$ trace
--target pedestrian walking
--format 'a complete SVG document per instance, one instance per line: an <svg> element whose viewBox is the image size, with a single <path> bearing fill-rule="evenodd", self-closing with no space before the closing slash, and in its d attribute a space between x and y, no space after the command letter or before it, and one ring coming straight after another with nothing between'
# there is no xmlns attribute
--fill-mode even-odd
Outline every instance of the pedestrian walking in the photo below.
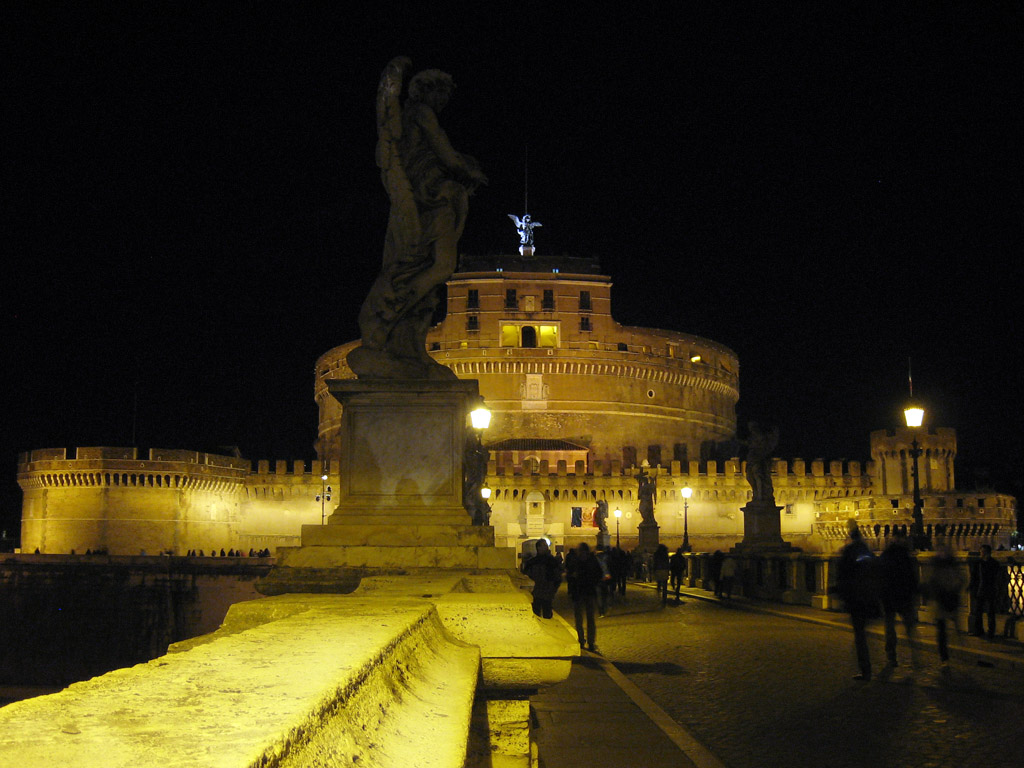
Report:
<svg viewBox="0 0 1024 768"><path fill-rule="evenodd" d="M603 545L599 545L595 556L602 570L603 576L598 585L598 607L599 617L605 617L607 610L609 600L609 596L612 589L611 577L607 553Z"/></svg>
<svg viewBox="0 0 1024 768"><path fill-rule="evenodd" d="M629 557L625 551L618 547L613 547L609 556L609 567L612 579L612 588L613 592L617 591L620 597L624 599L626 590L626 584L629 572Z"/></svg>
<svg viewBox="0 0 1024 768"><path fill-rule="evenodd" d="M681 545L670 558L669 565L671 585L674 590L676 604L680 604L680 589L682 585L683 579L687 571L687 562Z"/></svg>
<svg viewBox="0 0 1024 768"><path fill-rule="evenodd" d="M911 554L905 533L900 530L894 532L891 540L879 558L882 581L882 602L885 638L885 650L888 663L893 667L898 666L896 620L897 614L902 620L910 649L912 667L918 667L915 649L919 584L917 562Z"/></svg>
<svg viewBox="0 0 1024 768"><path fill-rule="evenodd" d="M536 545L536 554L524 563L523 571L534 583L532 594L533 600L532 605L533 611L536 615L549 620L553 617L553 599L561 582L562 576L562 568L557 559L552 555L547 540L539 539Z"/></svg>
<svg viewBox="0 0 1024 768"><path fill-rule="evenodd" d="M721 574L721 566L725 556L720 550L716 550L710 559L708 576L713 583L715 596L720 598L722 597Z"/></svg>
<svg viewBox="0 0 1024 768"><path fill-rule="evenodd" d="M663 544L659 544L653 555L651 568L656 585L658 595L661 597L661 607L667 606L668 596L668 584L670 573L670 559L667 546Z"/></svg>
<svg viewBox="0 0 1024 768"><path fill-rule="evenodd" d="M598 585L603 579L604 575L599 563L586 543L580 543L575 550L570 551L566 557L566 577L568 592L573 604L575 622L579 644L592 652L597 652L596 639L596 624L595 613ZM586 618L586 632L584 632L584 614Z"/></svg>
<svg viewBox="0 0 1024 768"><path fill-rule="evenodd" d="M879 590L876 559L864 541L855 520L851 518L847 522L849 541L841 551L837 567L837 580L836 589L850 615L854 634L854 645L859 673L853 678L860 681L870 681L872 673L866 631L868 621L879 616Z"/></svg>
<svg viewBox="0 0 1024 768"><path fill-rule="evenodd" d="M957 617L960 601L960 593L963 588L964 580L957 563L946 544L941 544L931 562L932 569L928 584L928 598L935 600L935 615L938 649L941 662L945 665L949 659L947 622L951 623L954 630L957 631Z"/></svg>
<svg viewBox="0 0 1024 768"><path fill-rule="evenodd" d="M719 591L719 597L730 601L738 566L737 559L725 555L721 562L719 572L719 581L721 585ZM719 583L716 582L716 589Z"/></svg>
<svg viewBox="0 0 1024 768"><path fill-rule="evenodd" d="M970 590L971 600L971 634L983 635L983 616L987 616L988 626L986 637L991 640L995 635L997 605L1001 590L1005 589L1004 575L1005 571L1001 563L992 557L992 547L986 544L981 546L981 557L975 566Z"/></svg>

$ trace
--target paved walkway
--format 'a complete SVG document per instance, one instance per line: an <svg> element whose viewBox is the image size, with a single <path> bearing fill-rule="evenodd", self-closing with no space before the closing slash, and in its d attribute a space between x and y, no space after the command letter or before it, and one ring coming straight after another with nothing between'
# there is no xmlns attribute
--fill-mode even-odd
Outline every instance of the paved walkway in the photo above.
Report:
<svg viewBox="0 0 1024 768"><path fill-rule="evenodd" d="M910 669L908 647L899 647L901 666L882 674L884 655L879 626L869 638L877 679L867 684L854 681L853 639L845 615L736 599L724 604L702 590L689 590L682 604L661 609L650 586L629 584L626 602L613 605L598 625L600 656L588 654L576 662L568 680L533 699L541 764L544 768L622 766L633 768L698 765L704 768L760 768L764 766L928 766L999 768L1024 764L1020 745L1024 724L1024 651L1019 644L962 637L952 641L953 664L940 669L930 626L920 627L919 670ZM563 590L556 599L556 609L571 622L571 608Z"/></svg>

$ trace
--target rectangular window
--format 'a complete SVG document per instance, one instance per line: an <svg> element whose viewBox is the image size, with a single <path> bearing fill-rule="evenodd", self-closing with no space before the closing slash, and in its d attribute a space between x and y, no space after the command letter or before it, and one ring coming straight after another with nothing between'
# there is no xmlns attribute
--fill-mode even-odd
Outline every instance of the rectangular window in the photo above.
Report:
<svg viewBox="0 0 1024 768"><path fill-rule="evenodd" d="M549 325L541 325L539 328L539 346L543 348L554 348L558 346L557 339L557 326Z"/></svg>
<svg viewBox="0 0 1024 768"><path fill-rule="evenodd" d="M467 308L472 309L479 309L479 293L478 289L469 289L468 293L467 302Z"/></svg>
<svg viewBox="0 0 1024 768"><path fill-rule="evenodd" d="M543 290L542 303L542 310L554 310L554 294L553 290Z"/></svg>
<svg viewBox="0 0 1024 768"><path fill-rule="evenodd" d="M977 507L980 509L985 507L985 499L983 498L978 498L977 501Z"/></svg>
<svg viewBox="0 0 1024 768"><path fill-rule="evenodd" d="M592 330L589 316L582 316L580 319L580 331L590 331Z"/></svg>
<svg viewBox="0 0 1024 768"><path fill-rule="evenodd" d="M479 331L478 316L474 315L467 316L467 331Z"/></svg>
<svg viewBox="0 0 1024 768"><path fill-rule="evenodd" d="M582 311L587 311L591 310L591 296L589 291L580 291L579 302L579 309Z"/></svg>
<svg viewBox="0 0 1024 768"><path fill-rule="evenodd" d="M501 332L501 346L506 347L519 347L519 330L517 325L503 325Z"/></svg>
<svg viewBox="0 0 1024 768"><path fill-rule="evenodd" d="M505 308L512 309L516 309L518 305L517 304L517 294L516 289L506 289Z"/></svg>
<svg viewBox="0 0 1024 768"><path fill-rule="evenodd" d="M582 516L583 511L581 507L571 507L571 527L576 528L581 528L583 523Z"/></svg>
<svg viewBox="0 0 1024 768"><path fill-rule="evenodd" d="M628 351L628 346L626 343L620 342L617 345L618 352L619 351Z"/></svg>
<svg viewBox="0 0 1024 768"><path fill-rule="evenodd" d="M964 502L963 498L957 498L956 503L957 508L963 508L964 504Z"/></svg>

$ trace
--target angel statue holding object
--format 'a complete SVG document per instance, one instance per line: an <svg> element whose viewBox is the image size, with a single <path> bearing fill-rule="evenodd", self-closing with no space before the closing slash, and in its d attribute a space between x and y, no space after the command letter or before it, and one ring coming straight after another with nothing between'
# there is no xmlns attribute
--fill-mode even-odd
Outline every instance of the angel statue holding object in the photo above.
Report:
<svg viewBox="0 0 1024 768"><path fill-rule="evenodd" d="M469 196L488 181L473 158L455 151L437 119L455 89L451 76L438 70L421 71L410 79L404 105L399 104L405 73L412 63L406 56L391 60L381 75L376 99L378 140L375 156L391 203L380 273L358 313L362 345L350 352L346 361L359 378L386 379L398 378L455 379L449 368L436 363L426 352L426 337L439 296L439 290L452 275L457 265L457 245L465 225Z"/></svg>
<svg viewBox="0 0 1024 768"><path fill-rule="evenodd" d="M526 247L533 247L534 243L533 229L543 225L539 222L533 222L529 214L524 214L521 220L518 216L509 213L508 216L514 222L520 238L520 250Z"/></svg>

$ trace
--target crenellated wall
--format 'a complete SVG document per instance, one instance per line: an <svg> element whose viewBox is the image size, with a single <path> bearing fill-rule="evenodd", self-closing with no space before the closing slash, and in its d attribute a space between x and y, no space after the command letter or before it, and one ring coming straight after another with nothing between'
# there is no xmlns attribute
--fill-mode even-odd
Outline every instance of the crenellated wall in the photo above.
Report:
<svg viewBox="0 0 1024 768"><path fill-rule="evenodd" d="M248 460L187 451L150 450L148 459L138 459L136 449L93 447L76 449L70 459L64 449L41 449L19 457L18 476L23 492L22 552L63 553L103 550L116 554L231 550L270 549L298 544L302 525L319 525L334 509L334 503L316 501L325 486L337 486L338 461L330 461L325 482L321 463L257 460L254 471ZM523 540L545 535L559 545L595 540L593 513L599 500L608 501L610 513L620 506L619 533L623 546L634 547L637 534L636 468L617 459L575 463L540 461L535 465L501 464L491 459L487 481L493 492L491 521L497 545L518 548ZM882 461L798 460L774 461L773 480L784 539L811 552L831 552L843 544L846 520L853 517L882 540L896 527L911 525L912 488L895 489L882 475ZM663 541L674 547L682 540L685 521L692 546L698 550L728 549L743 538L742 507L751 499L743 461L673 461L650 470L659 478L656 514ZM1006 546L1015 524L1016 500L1006 495L927 487L922 493L927 532L948 537L959 548L975 549L982 543ZM937 430L934 436L956 445L953 430ZM872 433L872 448L883 444L884 431ZM681 490L688 485L694 493L686 505ZM615 534L615 517L608 517L609 532ZM580 526L573 527L575 507Z"/></svg>

